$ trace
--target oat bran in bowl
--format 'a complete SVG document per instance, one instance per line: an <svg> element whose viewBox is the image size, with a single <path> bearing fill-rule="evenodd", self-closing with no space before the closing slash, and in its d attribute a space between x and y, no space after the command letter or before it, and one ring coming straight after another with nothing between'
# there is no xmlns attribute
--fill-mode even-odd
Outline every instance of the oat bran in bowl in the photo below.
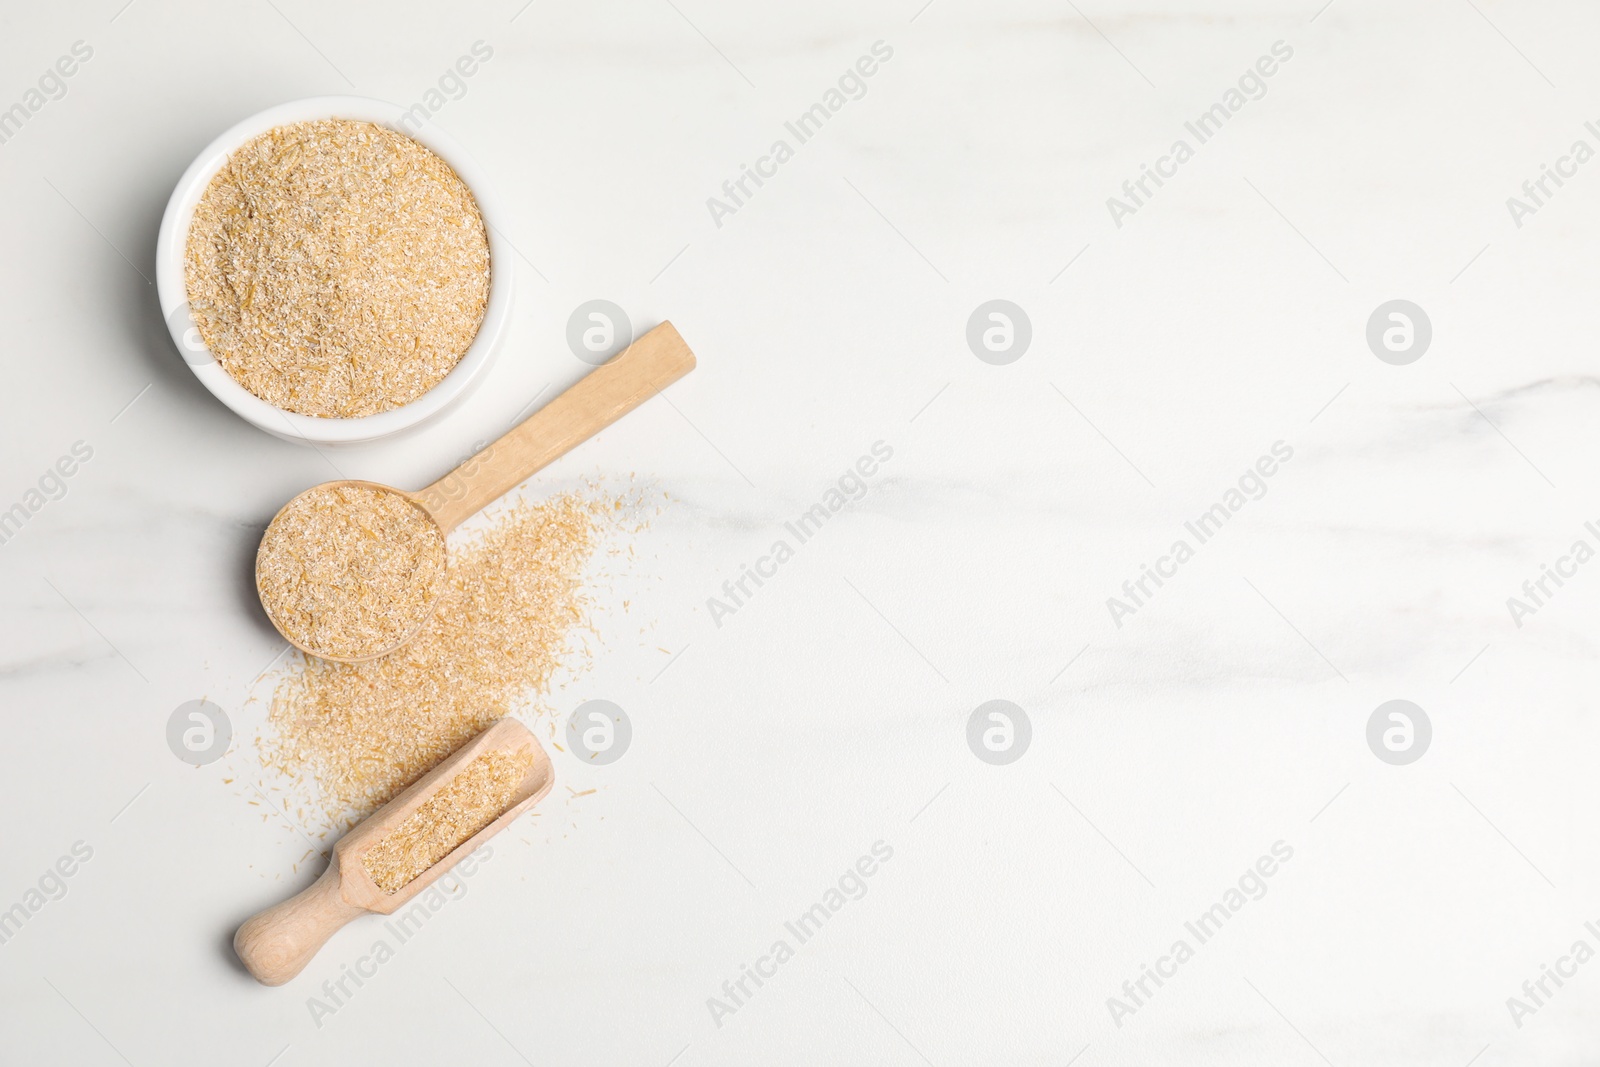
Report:
<svg viewBox="0 0 1600 1067"><path fill-rule="evenodd" d="M286 439L319 444L365 443L411 428L449 408L481 380L506 329L513 291L509 249L495 227L499 207L482 172L456 143L427 124L413 131L399 106L355 97L323 97L280 105L238 123L205 149L180 180L162 221L157 251L157 284L164 315L179 351L201 382L228 407L259 428Z"/></svg>

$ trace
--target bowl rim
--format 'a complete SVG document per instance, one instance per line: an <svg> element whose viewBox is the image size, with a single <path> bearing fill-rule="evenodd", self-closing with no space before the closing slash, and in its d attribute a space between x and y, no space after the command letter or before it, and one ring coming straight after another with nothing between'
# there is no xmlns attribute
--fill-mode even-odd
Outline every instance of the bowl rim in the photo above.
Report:
<svg viewBox="0 0 1600 1067"><path fill-rule="evenodd" d="M500 203L485 172L458 143L426 119L413 131L405 121L411 110L374 98L344 95L309 97L275 105L236 122L202 149L178 181L161 219L156 248L156 287L164 321L181 356L203 385L221 402L252 425L275 436L317 444L365 443L406 430L435 416L460 399L488 368L509 319L512 291L511 248L498 227ZM235 150L256 136L278 126L321 118L345 118L372 122L412 138L442 158L461 178L476 199L489 238L491 271L489 299L482 324L464 356L446 376L415 400L382 413L351 418L314 417L279 409L251 393L229 375L201 340L189 310L184 274L186 246L194 211L212 178Z"/></svg>

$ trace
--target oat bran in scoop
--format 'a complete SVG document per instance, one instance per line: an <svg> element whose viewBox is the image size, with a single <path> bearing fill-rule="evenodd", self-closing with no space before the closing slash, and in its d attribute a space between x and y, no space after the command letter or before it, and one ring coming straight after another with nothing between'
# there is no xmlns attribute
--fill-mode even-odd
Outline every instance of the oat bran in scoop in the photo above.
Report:
<svg viewBox="0 0 1600 1067"><path fill-rule="evenodd" d="M365 853L362 864L375 883L389 895L399 891L505 812L534 761L531 751L524 749L518 751L494 750L478 756Z"/></svg>

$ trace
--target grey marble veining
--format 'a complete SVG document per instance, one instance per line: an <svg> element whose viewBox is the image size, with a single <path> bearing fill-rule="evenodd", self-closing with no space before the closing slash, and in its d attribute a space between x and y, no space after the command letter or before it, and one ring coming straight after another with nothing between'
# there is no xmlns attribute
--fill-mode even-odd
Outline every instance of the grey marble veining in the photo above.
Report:
<svg viewBox="0 0 1600 1067"><path fill-rule="evenodd" d="M1600 552L1594 324L1600 162L1562 165L1593 121L1595 10L1578 2L958 4L505 4L237 7L138 0L91 9L17 8L0 38L0 319L7 340L0 408L0 507L28 514L0 543L0 800L11 813L0 868L0 1031L26 1062L323 1063L455 1058L564 1063L1549 1064L1592 1058L1600 976L1600 867L1584 835L1599 808L1595 693ZM370 957L382 926L351 926L287 990L260 990L230 960L235 924L314 876L317 829L258 802L255 745L283 646L252 601L250 565L263 523L296 491L336 473L419 487L587 370L564 340L573 309L603 297L642 328L670 317L699 355L697 372L529 483L534 496L599 480L666 496L659 514L599 569L593 664L560 675L536 729L599 697L626 707L635 729L627 757L602 767L556 752L557 789L418 935L337 997L324 987ZM192 154L236 119L289 98L353 92L409 105L443 93L431 115L497 179L519 291L507 345L484 385L448 417L392 442L319 454L254 432L208 396L171 348L150 281L160 209ZM235 737L223 760L195 769L167 749L167 717L197 698L226 709ZM1415 363L1384 363L1367 344L1368 317L1397 298L1424 309L1433 340ZM969 343L969 317L997 298L1026 314L1032 341L1013 363L984 362ZM1029 740L1013 763L986 762L975 710L996 699L1023 709ZM1395 763L1373 714L1394 699L1423 708L1431 735L1419 759ZM803 541L790 528L879 440L894 453ZM80 440L94 450L59 493L39 481ZM1556 165L1572 171L1527 214L1508 203ZM781 141L792 151L732 203L726 190ZM479 40L493 55L459 85L439 80ZM57 86L38 80L81 40L94 53ZM782 540L791 551L763 582L737 585ZM1136 184L1182 140L1191 150L1160 183ZM840 82L879 41L893 51L868 77ZM830 116L802 141L786 126L820 102ZM1268 476L1241 481L1280 442L1294 453ZM1229 115L1202 140L1189 127L1220 102ZM829 918L804 938L790 926L820 903ZM1203 539L1188 526L1220 504L1228 516ZM1228 917L1203 937L1190 927L1219 905Z"/></svg>

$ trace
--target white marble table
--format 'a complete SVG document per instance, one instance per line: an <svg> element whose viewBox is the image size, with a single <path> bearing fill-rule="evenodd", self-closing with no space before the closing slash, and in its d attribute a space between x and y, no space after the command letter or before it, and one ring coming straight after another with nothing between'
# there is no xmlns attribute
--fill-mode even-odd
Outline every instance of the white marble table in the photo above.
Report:
<svg viewBox="0 0 1600 1067"><path fill-rule="evenodd" d="M631 1063L636 1064L1545 1064L1594 1054L1600 990L1600 924L1594 683L1599 570L1573 543L1600 548L1594 325L1600 163L1572 156L1576 140L1595 150L1597 10L1583 3L1165 2L739 5L730 3L343 5L110 1L9 7L1 21L0 131L0 310L7 352L0 415L0 511L20 504L28 520L0 545L3 848L0 863L0 1061L35 1064ZM701 357L697 373L533 481L530 494L631 475L673 497L610 583L597 663L550 695L551 715L600 697L627 708L636 732L626 757L603 768L557 758L560 786L420 932L323 1013L313 1000L371 952L377 926L347 928L292 986L260 989L234 965L227 941L240 919L312 878L299 829L248 802L264 670L282 647L250 597L248 560L278 504L331 472L419 485L503 427L538 393L588 370L565 346L567 317L591 299L614 300L641 327L671 317ZM171 348L149 278L160 210L193 153L232 121L276 102L331 92L421 104L499 179L521 287L507 352L463 408L403 440L324 456L251 430L203 391ZM724 593L877 442L893 455L748 597ZM225 759L194 769L167 749L168 715L198 698L226 709L236 737ZM973 709L998 698L1025 709L1032 742L1005 766L979 760L966 739ZM1421 758L1395 766L1368 748L1368 719L1388 700L1414 701L1432 726ZM1392 299L1423 308L1433 336L1419 359L1395 365L1368 348L1367 319ZM993 299L1024 310L1031 342L977 358L968 318ZM493 53L468 80L446 74L479 41Z"/></svg>

